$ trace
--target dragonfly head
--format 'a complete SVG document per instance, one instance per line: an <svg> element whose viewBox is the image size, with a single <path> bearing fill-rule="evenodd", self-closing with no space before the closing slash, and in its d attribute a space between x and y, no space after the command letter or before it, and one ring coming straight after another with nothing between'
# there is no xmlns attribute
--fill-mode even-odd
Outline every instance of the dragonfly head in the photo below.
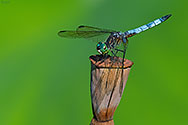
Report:
<svg viewBox="0 0 188 125"><path fill-rule="evenodd" d="M103 55L107 53L108 53L109 50L107 46L104 42L99 42L97 45L97 49L98 53Z"/></svg>

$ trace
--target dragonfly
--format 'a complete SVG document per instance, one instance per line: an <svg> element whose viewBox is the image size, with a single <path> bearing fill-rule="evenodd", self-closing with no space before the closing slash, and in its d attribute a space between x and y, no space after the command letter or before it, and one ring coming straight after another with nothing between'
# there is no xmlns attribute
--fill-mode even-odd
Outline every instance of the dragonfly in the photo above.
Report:
<svg viewBox="0 0 188 125"><path fill-rule="evenodd" d="M165 21L170 17L171 17L171 14L167 14L169 15L166 15L153 21L134 29L126 31L126 32L117 31L108 29L104 29L95 27L82 25L80 26L75 30L67 30L59 31L58 34L60 37L67 38L81 38L90 39L99 37L104 35L108 35L105 41L98 41L96 48L97 52L101 55L107 55L110 51L115 57L119 51L123 53L123 60L125 57L126 51L128 44L128 38L147 30L160 24ZM123 44L123 49L118 49L117 47L122 44Z"/></svg>

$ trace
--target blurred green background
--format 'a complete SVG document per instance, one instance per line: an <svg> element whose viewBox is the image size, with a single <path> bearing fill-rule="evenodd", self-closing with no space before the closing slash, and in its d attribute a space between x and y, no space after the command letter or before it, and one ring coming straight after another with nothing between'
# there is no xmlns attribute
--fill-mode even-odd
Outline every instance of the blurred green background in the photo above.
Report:
<svg viewBox="0 0 188 125"><path fill-rule="evenodd" d="M115 113L114 118L116 125L188 125L188 79L187 81L188 69L188 58L187 26L188 18L187 14L188 10L186 0L159 0L155 1L147 0L84 0L52 0L39 1L35 0L30 1L18 0L1 0L0 3L0 125L84 125L89 124L92 118L92 114L90 96L90 62L88 57L93 54L97 54L96 49L96 43L81 39L64 39L57 36L58 31L66 29L73 29L82 24L125 31L134 28L170 13L174 15L169 20L158 26L129 39L129 44L127 54L127 58L135 63L132 68L129 77L121 102Z"/></svg>

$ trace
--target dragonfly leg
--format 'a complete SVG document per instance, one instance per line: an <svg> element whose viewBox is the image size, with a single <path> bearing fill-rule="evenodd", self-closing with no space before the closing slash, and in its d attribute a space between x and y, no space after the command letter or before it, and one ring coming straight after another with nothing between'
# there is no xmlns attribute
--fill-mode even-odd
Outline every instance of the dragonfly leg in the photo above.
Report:
<svg viewBox="0 0 188 125"><path fill-rule="evenodd" d="M116 50L115 54L113 50L110 50L111 52L114 56L114 57L117 57L116 53L117 55L117 50ZM114 61L113 56L111 59L114 64L117 60L117 58L115 58L115 59Z"/></svg>
<svg viewBox="0 0 188 125"><path fill-rule="evenodd" d="M117 49L115 53L117 56L118 51Z"/></svg>
<svg viewBox="0 0 188 125"><path fill-rule="evenodd" d="M122 52L123 54L123 59L125 57L126 49L125 47L124 50L116 49L115 48L116 51L116 55L118 52Z"/></svg>
<svg viewBox="0 0 188 125"><path fill-rule="evenodd" d="M128 44L128 40L125 38L123 38L124 51L123 52L123 59L122 63L124 64L124 59L125 57L126 51Z"/></svg>
<svg viewBox="0 0 188 125"><path fill-rule="evenodd" d="M114 51L111 50L112 54L113 52L114 57L118 57L117 54L119 52L125 52L123 50L117 49L113 49L115 50L115 54ZM117 61L119 59L117 58L113 61Z"/></svg>
<svg viewBox="0 0 188 125"><path fill-rule="evenodd" d="M124 67L124 62L126 51L126 49L124 49L123 56L122 64Z"/></svg>
<svg viewBox="0 0 188 125"><path fill-rule="evenodd" d="M114 54L113 50L110 50L112 54L116 57L118 56L116 56L117 52L115 53Z"/></svg>
<svg viewBox="0 0 188 125"><path fill-rule="evenodd" d="M123 71L124 65L124 61L127 47L128 43L129 42L125 39L123 39L123 43L124 47L123 55L122 66L122 72L121 76L123 79L124 69ZM123 81L121 81L120 86L119 92L121 96L122 95L123 89Z"/></svg>
<svg viewBox="0 0 188 125"><path fill-rule="evenodd" d="M115 47L115 50L122 52L124 52L124 50L116 49Z"/></svg>

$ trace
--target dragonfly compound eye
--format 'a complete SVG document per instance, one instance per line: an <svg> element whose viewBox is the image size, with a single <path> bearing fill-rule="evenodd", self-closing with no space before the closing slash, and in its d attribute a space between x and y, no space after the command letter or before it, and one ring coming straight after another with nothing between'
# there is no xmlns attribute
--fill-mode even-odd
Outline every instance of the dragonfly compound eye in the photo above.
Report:
<svg viewBox="0 0 188 125"><path fill-rule="evenodd" d="M101 48L103 47L101 47L102 43L100 42L98 43L96 48L99 54L102 54Z"/></svg>
<svg viewBox="0 0 188 125"><path fill-rule="evenodd" d="M97 46L97 50L100 50L100 46Z"/></svg>
<svg viewBox="0 0 188 125"><path fill-rule="evenodd" d="M100 50L101 48L102 42L99 42L97 45L97 50Z"/></svg>

